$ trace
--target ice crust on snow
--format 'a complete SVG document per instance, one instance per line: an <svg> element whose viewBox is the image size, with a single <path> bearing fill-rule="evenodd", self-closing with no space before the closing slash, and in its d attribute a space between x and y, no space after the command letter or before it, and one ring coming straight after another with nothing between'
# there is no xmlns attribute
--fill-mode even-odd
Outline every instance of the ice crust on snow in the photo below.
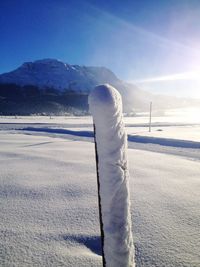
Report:
<svg viewBox="0 0 200 267"><path fill-rule="evenodd" d="M104 250L106 265L108 267L114 267L118 266L123 267L134 267L134 251L132 234L131 229L130 209L129 192L129 188L128 184L129 176L127 164L127 137L125 132L122 114L122 104L121 97L118 91L110 85L107 84L98 86L92 91L89 97L89 102L90 110L93 116L96 132L96 139L99 163L98 164L99 169L100 191L102 212L102 216L104 236Z"/></svg>

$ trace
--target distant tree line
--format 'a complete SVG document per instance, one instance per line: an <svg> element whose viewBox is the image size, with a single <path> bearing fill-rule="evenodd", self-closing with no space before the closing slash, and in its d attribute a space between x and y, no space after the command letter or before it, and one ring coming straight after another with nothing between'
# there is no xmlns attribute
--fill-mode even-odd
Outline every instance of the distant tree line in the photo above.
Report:
<svg viewBox="0 0 200 267"><path fill-rule="evenodd" d="M86 114L88 111L88 93L79 92L68 89L61 91L50 87L40 88L36 86L30 85L21 86L14 84L0 84L0 115L13 115L17 114L21 115L40 114L53 114L57 115L67 113L72 113L77 112Z"/></svg>

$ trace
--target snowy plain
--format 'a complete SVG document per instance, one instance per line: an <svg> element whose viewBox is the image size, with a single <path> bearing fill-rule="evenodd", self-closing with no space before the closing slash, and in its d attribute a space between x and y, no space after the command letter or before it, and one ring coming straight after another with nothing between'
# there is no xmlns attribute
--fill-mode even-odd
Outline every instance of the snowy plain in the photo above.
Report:
<svg viewBox="0 0 200 267"><path fill-rule="evenodd" d="M98 212L96 176L92 121L92 117L40 117L0 117L0 221L1 234L0 257L0 266L61 266L72 267L92 266L96 267L102 266ZM125 117L129 145L128 154L129 158L131 211L137 267L200 267L200 211L199 207L200 199L200 122L198 116L193 120L189 119L185 116L169 116L153 117L152 132L148 133L148 117Z"/></svg>

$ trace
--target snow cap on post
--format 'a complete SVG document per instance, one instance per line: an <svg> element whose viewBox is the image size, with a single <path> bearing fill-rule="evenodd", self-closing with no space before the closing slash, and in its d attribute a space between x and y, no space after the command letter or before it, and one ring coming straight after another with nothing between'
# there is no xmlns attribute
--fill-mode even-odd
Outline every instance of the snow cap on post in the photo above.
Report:
<svg viewBox="0 0 200 267"><path fill-rule="evenodd" d="M129 191L128 181L129 177L127 159L127 136L125 132L122 113L122 103L121 96L117 90L108 84L96 86L89 96L89 104L90 110L93 116L95 128L95 139L97 150L96 150L98 162L97 162L99 193L100 209L100 213L103 232L103 249L105 260L104 266L109 267L134 267L134 251L131 225Z"/></svg>
<svg viewBox="0 0 200 267"><path fill-rule="evenodd" d="M116 109L122 109L121 96L117 90L113 87L108 84L104 84L106 85L100 85L95 87L95 88L90 94L89 98L89 102L90 110L93 116L98 114L99 109L101 110L101 114L103 115L102 112L106 112L104 113L111 112L115 112Z"/></svg>

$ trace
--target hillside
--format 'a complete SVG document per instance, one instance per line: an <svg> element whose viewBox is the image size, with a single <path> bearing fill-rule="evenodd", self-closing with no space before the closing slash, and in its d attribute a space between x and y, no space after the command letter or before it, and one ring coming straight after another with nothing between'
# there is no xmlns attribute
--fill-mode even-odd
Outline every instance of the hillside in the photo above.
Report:
<svg viewBox="0 0 200 267"><path fill-rule="evenodd" d="M111 71L104 67L90 67L67 64L55 59L44 59L31 62L27 62L23 64L15 70L0 75L0 114L5 115L22 114L20 115L39 114L46 113L44 114L87 113L88 111L88 94L96 85L108 83L115 87L122 95L124 110L126 112L141 110L147 110L149 106L149 102L153 101L157 108L164 108L182 106L187 104L184 99L179 99L172 97L157 96L142 90L132 84L129 84L121 80Z"/></svg>

